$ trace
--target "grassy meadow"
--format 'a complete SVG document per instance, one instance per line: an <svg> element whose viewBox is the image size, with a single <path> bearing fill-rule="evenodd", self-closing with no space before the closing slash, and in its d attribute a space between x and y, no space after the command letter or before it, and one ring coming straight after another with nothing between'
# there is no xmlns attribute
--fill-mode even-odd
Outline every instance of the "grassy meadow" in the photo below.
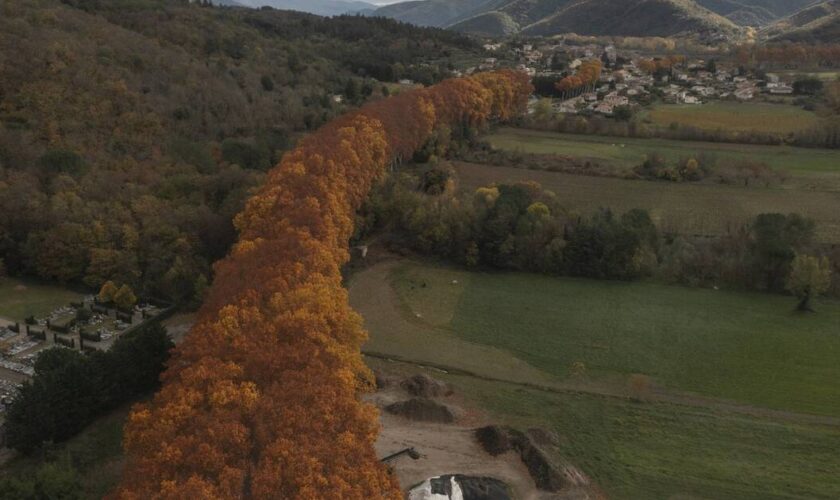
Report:
<svg viewBox="0 0 840 500"><path fill-rule="evenodd" d="M840 443L840 429L804 424L776 422L768 419L752 418L716 410L661 403L644 403L580 393L559 394L525 388L511 384L493 383L465 377L449 377L448 381L487 411L499 422L523 429L535 427L552 430L559 436L562 455L594 479L610 499L694 499L780 500L797 498L832 499L840 498L840 484L835 473L840 467L840 458L836 451Z"/></svg>
<svg viewBox="0 0 840 500"><path fill-rule="evenodd" d="M801 316L793 313L794 301L787 297L653 285L554 278L520 273L483 273L419 262L399 261L390 266L385 280L375 268L353 276L350 283L351 302L363 315L371 337L366 349L385 351L397 358L464 369L491 380L437 371L430 374L446 379L462 395L498 422L522 428L547 428L559 435L562 455L592 477L612 499L712 498L765 499L838 498L840 490L835 471L840 470L840 426L817 423L795 412L840 416L840 391L837 387L840 349L840 303L820 302L817 315ZM650 375L656 393L697 395L695 404L621 397L597 391L597 387L625 389L631 374ZM752 413L731 410L725 403L734 400L751 405ZM570 365L578 360L587 366L583 378L571 374ZM370 358L373 368L394 369L395 364ZM561 388L570 381L578 381L583 390ZM787 408L786 419L765 408ZM560 389L552 390L529 387L522 382Z"/></svg>
<svg viewBox="0 0 840 500"><path fill-rule="evenodd" d="M397 294L409 309L434 326L443 327L465 341L503 349L544 372L561 379L568 377L573 363L584 362L589 378L623 385L632 374L648 375L657 385L667 389L753 404L761 407L840 417L840 362L840 302L819 303L817 314L804 315L794 311L795 300L785 296L698 289L643 283L627 283L551 277L520 273L472 273L431 266L407 264L398 268L391 279Z"/></svg>
<svg viewBox="0 0 840 500"><path fill-rule="evenodd" d="M721 235L730 227L746 223L757 215L765 212L799 213L814 219L817 224L817 237L820 241L833 243L840 242L840 193L802 189L759 188L753 189L713 184L674 183L585 176L511 167L500 167L458 162L453 165L462 189L470 190L496 183L510 183L528 181L536 181L546 189L553 191L568 209L586 214L605 207L620 212L636 208L646 208L660 229L680 234L701 235Z"/></svg>
<svg viewBox="0 0 840 500"><path fill-rule="evenodd" d="M709 130L721 129L742 132L754 131L758 132L786 134L808 129L820 124L820 118L814 113L794 106L754 102L743 103L718 101L701 105L679 104L660 104L645 112L643 118L656 125L667 127L674 123Z"/></svg>
<svg viewBox="0 0 840 500"><path fill-rule="evenodd" d="M747 161L757 161L793 174L817 174L840 173L840 151L835 150L739 144L628 138L566 134L510 128L502 128L485 139L496 148L527 153L544 154L557 154L605 161L629 168L638 165L654 151L670 161L676 161L683 158L705 154L716 158L719 163L730 162L735 164Z"/></svg>
<svg viewBox="0 0 840 500"><path fill-rule="evenodd" d="M646 208L662 230L691 235L720 235L731 227L745 223L763 212L801 213L817 221L818 238L823 242L840 243L840 151L835 150L753 145L574 135L503 127L486 137L494 148L538 154L557 154L581 158L590 158L628 169L638 165L654 151L673 163L682 158L710 155L721 166L749 161L758 161L785 172L791 177L781 185L767 187L762 185L744 186L717 184L711 182L691 183L674 183L576 175L545 171L462 163L454 164L462 187L469 190L495 183L535 181L555 193L570 210L587 213L603 208L625 211L635 208Z"/></svg>
<svg viewBox="0 0 840 500"><path fill-rule="evenodd" d="M43 284L29 280L21 280L10 278L0 278L0 317L20 321L31 315L42 316L47 314L56 308L81 299L83 294L59 286Z"/></svg>

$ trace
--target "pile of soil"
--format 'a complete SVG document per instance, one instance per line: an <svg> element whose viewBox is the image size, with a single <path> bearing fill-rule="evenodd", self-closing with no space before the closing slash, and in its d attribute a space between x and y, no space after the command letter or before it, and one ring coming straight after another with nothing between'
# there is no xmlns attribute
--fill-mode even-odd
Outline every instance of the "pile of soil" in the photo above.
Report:
<svg viewBox="0 0 840 500"><path fill-rule="evenodd" d="M531 430L528 434L509 427L493 426L476 429L475 434L478 441L489 454L495 456L514 449L519 455L539 489L552 492L557 492L563 489L567 484L566 478L561 465L556 463L537 441L549 440L549 433Z"/></svg>
<svg viewBox="0 0 840 500"><path fill-rule="evenodd" d="M391 386L394 382L393 377L391 377L378 370L373 370L376 388L379 390L385 389Z"/></svg>
<svg viewBox="0 0 840 500"><path fill-rule="evenodd" d="M475 435L479 443L486 452L493 456L497 456L512 450L512 444L509 438L508 432L505 428L498 426L487 426L475 430Z"/></svg>
<svg viewBox="0 0 840 500"><path fill-rule="evenodd" d="M412 398L412 399L391 404L385 407L388 412L411 420L438 423L451 423L455 421L455 416L451 410L446 406L426 398Z"/></svg>
<svg viewBox="0 0 840 500"><path fill-rule="evenodd" d="M410 394L416 397L431 398L446 396L451 395L452 391L448 384L437 380L424 374L419 374L401 381L401 387Z"/></svg>

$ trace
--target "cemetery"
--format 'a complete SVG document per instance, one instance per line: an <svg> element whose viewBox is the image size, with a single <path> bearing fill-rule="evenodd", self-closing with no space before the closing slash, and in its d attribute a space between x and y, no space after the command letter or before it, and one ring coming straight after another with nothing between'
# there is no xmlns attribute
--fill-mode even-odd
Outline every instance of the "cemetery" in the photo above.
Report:
<svg viewBox="0 0 840 500"><path fill-rule="evenodd" d="M107 351L117 338L152 321L161 320L175 309L172 304L153 300L138 301L128 287L117 288L110 282L105 284L99 294L82 296L79 300L57 307L42 316L31 315L25 318L0 318L0 418L22 382L35 375L35 362L41 352L54 347L65 348L83 352L99 350Z"/></svg>

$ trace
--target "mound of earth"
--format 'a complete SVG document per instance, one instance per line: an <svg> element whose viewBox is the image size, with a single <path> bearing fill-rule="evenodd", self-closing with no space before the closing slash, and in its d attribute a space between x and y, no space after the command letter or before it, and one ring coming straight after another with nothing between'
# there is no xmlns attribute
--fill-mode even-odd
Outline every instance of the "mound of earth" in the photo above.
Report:
<svg viewBox="0 0 840 500"><path fill-rule="evenodd" d="M373 370L374 379L376 387L379 390L385 389L390 387L394 382L394 378L387 375L381 371L377 370Z"/></svg>
<svg viewBox="0 0 840 500"><path fill-rule="evenodd" d="M476 429L475 434L477 440L488 453L494 456L499 455L511 450L516 451L527 468L538 488L544 491L557 492L568 486L585 486L588 482L584 475L572 467L563 464L552 458L547 449L556 445L556 441L551 434L545 431L536 429L525 433L509 427L495 426L489 426Z"/></svg>
<svg viewBox="0 0 840 500"><path fill-rule="evenodd" d="M437 380L424 374L419 374L401 381L401 387L413 396L424 398L432 398L451 395L453 390L445 383Z"/></svg>
<svg viewBox="0 0 840 500"><path fill-rule="evenodd" d="M412 399L391 404L384 408L388 412L411 420L427 422L442 423L451 423L455 421L455 416L451 410L446 406L426 398L412 398Z"/></svg>
<svg viewBox="0 0 840 500"><path fill-rule="evenodd" d="M512 444L507 429L499 426L487 426L475 430L475 435L479 443L486 452L493 456L497 456L512 450Z"/></svg>
<svg viewBox="0 0 840 500"><path fill-rule="evenodd" d="M483 477L473 477L461 475L446 475L428 479L410 491L408 500L511 500L507 485L503 482L493 478Z"/></svg>

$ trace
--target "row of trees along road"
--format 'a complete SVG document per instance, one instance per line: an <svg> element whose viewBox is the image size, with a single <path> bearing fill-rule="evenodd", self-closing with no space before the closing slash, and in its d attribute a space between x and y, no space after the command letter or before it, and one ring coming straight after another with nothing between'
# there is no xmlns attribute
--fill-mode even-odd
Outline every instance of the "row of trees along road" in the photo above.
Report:
<svg viewBox="0 0 840 500"><path fill-rule="evenodd" d="M266 183L235 219L240 237L231 254L215 266L216 277L192 330L176 349L154 401L134 409L124 433L128 461L115 498L399 498L401 494L395 477L378 461L373 446L378 428L376 409L358 400L358 393L372 387L371 375L361 359L360 348L365 337L360 316L350 309L339 268L349 259L347 244L353 232L353 218L374 182L392 162L410 158L437 129L461 130L480 127L492 120L505 120L523 112L532 89L526 74L504 71L451 80L375 102L331 122L304 140L267 175Z"/></svg>

